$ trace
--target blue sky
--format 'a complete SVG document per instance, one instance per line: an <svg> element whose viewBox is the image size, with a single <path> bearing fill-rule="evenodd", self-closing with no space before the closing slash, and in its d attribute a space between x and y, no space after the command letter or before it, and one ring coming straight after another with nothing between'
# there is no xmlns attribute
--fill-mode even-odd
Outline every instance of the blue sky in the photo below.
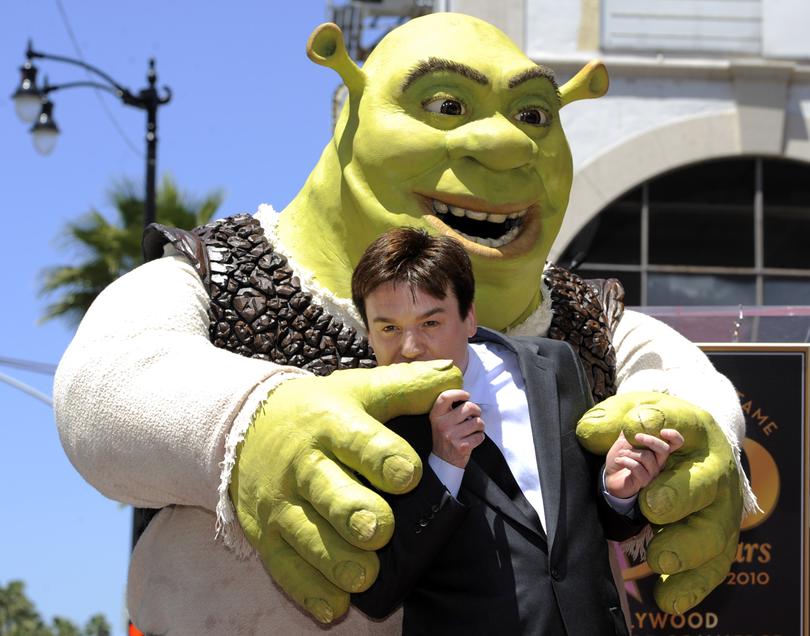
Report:
<svg viewBox="0 0 810 636"><path fill-rule="evenodd" d="M159 112L158 173L170 172L188 193L200 196L218 188L226 197L219 215L254 210L263 201L282 209L302 185L329 136L331 95L339 81L333 72L308 62L304 47L310 31L325 19L325 1L282 3L254 0L233 2L60 0L0 3L0 95L14 92L28 37L39 50L76 57L76 50L62 17L61 6L84 58L135 92L144 86L148 57L156 57L159 82L171 86L175 98ZM0 320L0 357L57 363L73 332L59 322L37 323L46 301L36 296L41 268L70 262L71 254L59 249L60 228L92 207L112 216L106 194L113 180L127 177L143 182L145 113L125 106L105 94L101 97L135 150L119 134L92 90L77 89L53 94L54 116L62 132L54 153L46 158L35 153L27 127L16 118L11 99L0 99L0 190L3 194L2 226L4 260ZM82 623L95 612L105 612L118 634L123 634L124 598L130 536L130 511L96 493L74 470L62 452L50 408L6 384L0 382L0 473L5 492L0 523L0 585L14 579L26 580L29 595L47 618L58 614ZM87 79L80 69L42 61L39 71L55 83ZM1 371L50 395L51 378L0 367Z"/></svg>

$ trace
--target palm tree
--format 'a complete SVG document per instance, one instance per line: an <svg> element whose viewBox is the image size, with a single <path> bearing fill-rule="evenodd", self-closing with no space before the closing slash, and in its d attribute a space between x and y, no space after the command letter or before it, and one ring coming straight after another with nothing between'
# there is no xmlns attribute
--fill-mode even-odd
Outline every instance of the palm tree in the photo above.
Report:
<svg viewBox="0 0 810 636"><path fill-rule="evenodd" d="M47 306L41 322L61 317L76 326L97 295L109 284L142 262L141 243L144 203L142 196L136 193L136 185L127 179L114 183L108 195L118 214L118 219L112 223L94 208L76 221L68 222L63 233L64 246L78 251L82 260L73 265L63 265L46 268L41 273L40 295L57 295L56 300ZM156 196L156 218L159 223L187 230L209 222L222 202L222 192L216 191L208 194L201 200L193 199L181 192L171 177L165 175Z"/></svg>

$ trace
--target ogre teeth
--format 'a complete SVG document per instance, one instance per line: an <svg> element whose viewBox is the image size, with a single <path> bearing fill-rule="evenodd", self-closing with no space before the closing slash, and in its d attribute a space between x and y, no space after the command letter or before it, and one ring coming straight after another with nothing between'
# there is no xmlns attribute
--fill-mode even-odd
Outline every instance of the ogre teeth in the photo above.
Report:
<svg viewBox="0 0 810 636"><path fill-rule="evenodd" d="M528 210L524 210L517 212L508 214L489 213L473 210L466 209L458 206L450 205L434 199L432 202L433 211L438 214L445 214L449 212L453 215L459 217L467 217L477 221L485 221L493 223L503 223L508 219L516 219L525 216Z"/></svg>
<svg viewBox="0 0 810 636"><path fill-rule="evenodd" d="M484 221L492 223L501 224L509 220L514 222L512 227L499 238L486 238L474 236L456 230L461 236L470 241L486 247L498 248L509 243L520 233L521 225L521 220L527 213L529 208L509 214L500 214L481 212L447 204L434 199L430 202L434 212L438 215L449 213L457 217L466 217L476 221Z"/></svg>

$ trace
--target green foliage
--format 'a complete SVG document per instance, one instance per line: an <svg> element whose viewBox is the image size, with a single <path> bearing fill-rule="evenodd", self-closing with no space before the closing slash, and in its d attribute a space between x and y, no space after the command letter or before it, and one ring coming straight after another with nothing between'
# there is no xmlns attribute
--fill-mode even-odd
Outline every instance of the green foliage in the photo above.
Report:
<svg viewBox="0 0 810 636"><path fill-rule="evenodd" d="M144 198L132 181L124 180L113 184L108 196L119 217L112 223L94 208L75 221L67 223L62 236L63 247L77 251L77 260L72 264L46 268L41 273L40 295L53 295L56 299L46 307L42 321L61 317L76 326L97 295L110 283L142 262L141 243L143 228ZM205 224L213 217L222 200L221 192L212 192L201 200L192 199L180 191L171 176L164 176L156 195L156 219L158 223L184 229L188 229Z"/></svg>
<svg viewBox="0 0 810 636"><path fill-rule="evenodd" d="M18 580L9 582L7 586L0 586L0 636L111 636L111 626L102 614L97 614L90 618L82 630L69 620L61 617L55 617L51 626L45 624L37 610L25 594L24 583Z"/></svg>

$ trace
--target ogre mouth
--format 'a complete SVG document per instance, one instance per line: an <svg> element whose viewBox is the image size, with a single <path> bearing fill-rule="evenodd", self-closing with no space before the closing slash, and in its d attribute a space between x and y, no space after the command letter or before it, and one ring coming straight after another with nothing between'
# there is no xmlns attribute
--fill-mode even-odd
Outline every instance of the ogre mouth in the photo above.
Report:
<svg viewBox="0 0 810 636"><path fill-rule="evenodd" d="M498 248L509 244L520 234L529 208L510 213L482 212L448 204L430 197L428 201L432 210L441 221L464 238L470 241L486 247Z"/></svg>

